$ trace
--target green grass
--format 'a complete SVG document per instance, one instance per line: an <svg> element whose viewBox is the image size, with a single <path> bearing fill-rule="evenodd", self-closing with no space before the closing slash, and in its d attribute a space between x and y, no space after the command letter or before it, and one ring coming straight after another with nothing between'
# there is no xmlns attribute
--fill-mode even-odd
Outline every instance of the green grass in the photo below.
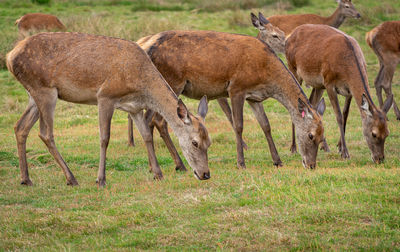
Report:
<svg viewBox="0 0 400 252"><path fill-rule="evenodd" d="M394 250L400 249L400 157L398 153L400 140L399 122L395 120L393 110L388 113L390 134L385 145L386 162L382 165L375 165L370 160L370 152L363 138L358 108L352 103L346 134L351 160L342 160L336 150L339 132L329 101L324 119L325 133L332 153L319 152L317 169L312 171L302 168L300 154L290 155L291 131L290 118L284 107L272 99L263 103L272 126L272 133L284 167L277 169L273 167L266 140L249 107L245 105L244 126L244 138L249 147L245 154L248 169L243 171L235 169L236 159L235 136L216 101L211 101L206 124L213 142L209 150L211 180L197 181L191 173L174 172L175 166L158 134L155 139L157 156L164 173L164 181L154 181L148 170L147 156L142 139L135 128L136 148L127 147L127 125L126 114L118 111L114 114L107 164L107 188L98 190L95 183L99 158L99 144L97 110L95 106L76 105L59 101L55 113L55 138L57 146L79 182L79 187L68 187L62 172L38 136L38 124L33 127L27 142L29 170L34 187L19 186L18 159L13 127L26 107L28 98L24 89L5 69L0 72L0 250L130 250L134 249L167 250ZM0 28L4 35L0 36L0 55L2 59L17 37L14 21L26 12L45 12L55 14L65 23L69 30L109 35L134 40L146 35L168 29L204 29L257 35L249 20L249 12L261 11L267 16L277 13L317 13L328 16L335 8L335 1L310 0L308 5L295 9L289 2L245 1L197 1L193 0L135 1L52 0L50 5L37 5L28 0L20 1L0 0ZM341 29L359 40L367 61L369 80L371 86L379 68L377 58L364 42L364 33L384 20L399 19L400 2L393 0L376 1L367 0L353 2L364 18L360 20L347 20ZM400 78L397 72L393 81L394 97L400 97ZM192 112L196 110L197 101L183 99ZM376 101L373 87L372 94Z"/></svg>

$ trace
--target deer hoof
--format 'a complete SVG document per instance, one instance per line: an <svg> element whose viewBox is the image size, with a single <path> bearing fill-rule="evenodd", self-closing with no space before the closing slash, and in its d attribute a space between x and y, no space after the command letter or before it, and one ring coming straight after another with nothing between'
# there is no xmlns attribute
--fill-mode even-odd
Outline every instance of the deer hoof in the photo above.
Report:
<svg viewBox="0 0 400 252"><path fill-rule="evenodd" d="M292 145L290 149L291 153L293 154L297 153L297 150L295 145Z"/></svg>
<svg viewBox="0 0 400 252"><path fill-rule="evenodd" d="M347 151L346 149L346 151L342 151L341 153L341 157L344 159L349 159L350 157L349 153Z"/></svg>
<svg viewBox="0 0 400 252"><path fill-rule="evenodd" d="M284 166L283 165L283 164L281 160L277 161L279 162L274 162L274 165L276 168Z"/></svg>
<svg viewBox="0 0 400 252"><path fill-rule="evenodd" d="M33 184L30 179L25 179L27 180L22 180L20 184L26 186L33 186Z"/></svg>
<svg viewBox="0 0 400 252"><path fill-rule="evenodd" d="M97 179L96 182L98 186L99 189L101 187L102 188L106 186L106 180L104 179Z"/></svg>
<svg viewBox="0 0 400 252"><path fill-rule="evenodd" d="M156 180L162 180L163 179L163 175L161 173L159 174L154 174L154 175L153 179Z"/></svg>
<svg viewBox="0 0 400 252"><path fill-rule="evenodd" d="M187 171L186 167L182 164L183 165L176 166L175 170L177 171L186 172Z"/></svg>
<svg viewBox="0 0 400 252"><path fill-rule="evenodd" d="M238 169L246 169L246 165L243 163L238 163L237 166Z"/></svg>

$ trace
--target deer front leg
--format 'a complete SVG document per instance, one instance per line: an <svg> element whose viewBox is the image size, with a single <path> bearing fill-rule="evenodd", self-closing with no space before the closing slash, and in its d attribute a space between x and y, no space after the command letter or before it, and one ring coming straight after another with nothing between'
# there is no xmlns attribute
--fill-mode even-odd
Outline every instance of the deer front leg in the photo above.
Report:
<svg viewBox="0 0 400 252"><path fill-rule="evenodd" d="M345 103L343 109L343 125L344 135L345 133L347 120L349 112L350 104L351 104L352 96L347 96L345 99ZM340 151L341 153L341 141L339 140L337 147L338 146L339 153Z"/></svg>
<svg viewBox="0 0 400 252"><path fill-rule="evenodd" d="M27 160L26 155L26 141L30 131L33 126L37 121L39 117L39 112L34 100L30 97L29 103L25 111L21 117L16 124L14 128L17 144L19 160L19 164L21 175L21 185L25 185L29 186L33 185L29 177Z"/></svg>
<svg viewBox="0 0 400 252"><path fill-rule="evenodd" d="M271 133L271 129L269 121L265 113L262 103L256 103L248 101L249 105L250 105L253 112L267 139L267 140L274 165L278 167L282 165L282 161L281 161L272 137Z"/></svg>
<svg viewBox="0 0 400 252"><path fill-rule="evenodd" d="M382 91L382 83L384 80L384 70L385 72L384 66L381 61L380 63L380 69L376 78L374 82L374 84L376 91L377 96L380 108L382 108L383 104Z"/></svg>
<svg viewBox="0 0 400 252"><path fill-rule="evenodd" d="M340 150L342 158L346 159L350 157L347 148L345 141L344 134L344 127L342 114L340 108L338 99L337 94L334 89L333 87L327 87L327 90L328 96L333 107L335 113L341 136L340 138L341 144Z"/></svg>
<svg viewBox="0 0 400 252"><path fill-rule="evenodd" d="M245 169L246 167L244 158L243 147L242 133L243 131L243 108L244 104L245 96L242 92L241 94L230 94L231 101L232 107L233 121L234 129L236 137L237 153L237 167L240 168Z"/></svg>
<svg viewBox="0 0 400 252"><path fill-rule="evenodd" d="M145 119L143 113L143 111L140 112L135 114L131 114L131 116L135 122L136 125L145 143L147 149L149 162L154 175L154 179L162 179L163 177L162 172L159 165L155 154L153 138L149 128L148 124Z"/></svg>
<svg viewBox="0 0 400 252"><path fill-rule="evenodd" d="M134 141L133 128L133 123L132 119L128 113L128 145L134 147L135 145Z"/></svg>
<svg viewBox="0 0 400 252"><path fill-rule="evenodd" d="M232 114L227 98L219 98L217 100L221 108L225 114L231 125L234 130L232 115ZM247 144L243 141L243 147L246 151L248 148Z"/></svg>
<svg viewBox="0 0 400 252"><path fill-rule="evenodd" d="M292 154L296 153L297 151L296 145L295 132L295 127L293 123L292 124L292 142L290 150Z"/></svg>
<svg viewBox="0 0 400 252"><path fill-rule="evenodd" d="M316 107L319 101L320 101L324 91L324 89L315 88L314 87L310 96L309 100L313 107ZM326 141L326 138L324 138L322 142L321 147L320 149L325 151L326 152L330 152L330 149Z"/></svg>
<svg viewBox="0 0 400 252"><path fill-rule="evenodd" d="M161 137L165 143L173 159L176 166L175 170L183 171L187 171L187 170L180 157L173 143L169 133L168 130L168 125L166 121L158 114L156 114L153 118L152 122L155 126L159 132Z"/></svg>
<svg viewBox="0 0 400 252"><path fill-rule="evenodd" d="M388 97L392 95L392 82L395 70L396 70L397 63L396 59L385 64L384 72L384 76L382 81L380 84L383 88L386 94L386 97ZM397 121L398 120L400 120L400 112L395 101L393 97L393 106ZM380 103L380 107L381 109L383 108L383 104L386 102L387 98L386 98L385 102L381 105Z"/></svg>
<svg viewBox="0 0 400 252"><path fill-rule="evenodd" d="M106 98L99 98L98 101L99 120L100 138L100 160L98 172L98 176L96 182L100 188L106 186L106 176L105 172L106 166L106 152L109 144L110 134L111 122L114 110L114 103L110 99Z"/></svg>

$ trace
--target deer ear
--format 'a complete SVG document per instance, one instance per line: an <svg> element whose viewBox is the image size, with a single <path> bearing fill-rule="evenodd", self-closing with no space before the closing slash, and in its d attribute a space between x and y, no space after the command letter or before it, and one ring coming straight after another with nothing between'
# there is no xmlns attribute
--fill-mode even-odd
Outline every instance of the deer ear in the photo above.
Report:
<svg viewBox="0 0 400 252"><path fill-rule="evenodd" d="M191 121L188 110L185 105L180 98L178 101L177 110L177 114L180 119L186 124L188 125L191 124Z"/></svg>
<svg viewBox="0 0 400 252"><path fill-rule="evenodd" d="M371 104L370 103L370 102L365 95L366 94L362 94L362 97L361 108L367 116L373 117L372 116L373 112L373 108Z"/></svg>
<svg viewBox="0 0 400 252"><path fill-rule="evenodd" d="M388 96L384 104L382 109L385 114L387 114L387 113L390 109L393 103L393 94L389 95L391 96Z"/></svg>
<svg viewBox="0 0 400 252"><path fill-rule="evenodd" d="M259 13L259 20L261 24L261 25L265 25L269 23L270 23L260 11Z"/></svg>
<svg viewBox="0 0 400 252"><path fill-rule="evenodd" d="M208 104L207 97L205 94L200 101L199 104L198 109L198 113L203 119L204 120L208 111Z"/></svg>
<svg viewBox="0 0 400 252"><path fill-rule="evenodd" d="M253 13L251 13L251 18L253 26L257 28L258 29L260 29L262 27L259 20L255 14Z"/></svg>
<svg viewBox="0 0 400 252"><path fill-rule="evenodd" d="M320 116L323 116L324 112L326 108L325 102L323 97L318 104L317 107L317 111Z"/></svg>
<svg viewBox="0 0 400 252"><path fill-rule="evenodd" d="M308 118L312 118L312 114L310 113L308 108L306 104L299 98L298 99L298 109L300 114L303 119L307 116Z"/></svg>

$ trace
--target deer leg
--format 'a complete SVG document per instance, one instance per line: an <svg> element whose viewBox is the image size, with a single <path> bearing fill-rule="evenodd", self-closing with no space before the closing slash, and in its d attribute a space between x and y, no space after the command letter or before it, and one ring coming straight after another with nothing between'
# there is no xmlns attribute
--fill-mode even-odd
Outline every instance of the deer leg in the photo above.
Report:
<svg viewBox="0 0 400 252"><path fill-rule="evenodd" d="M376 91L377 96L380 108L384 107L383 106L382 89L382 82L384 78L384 74L385 68L384 70L384 66L380 61L380 69L376 78L374 84Z"/></svg>
<svg viewBox="0 0 400 252"><path fill-rule="evenodd" d="M56 89L44 89L40 91L40 95L35 101L39 110L40 118L40 131L39 136L46 145L49 151L58 164L62 169L65 176L67 180L67 185L78 185L77 181L65 162L58 150L55 144L53 133L53 124L54 112L56 104L58 94Z"/></svg>
<svg viewBox="0 0 400 252"><path fill-rule="evenodd" d="M290 150L292 154L296 153L297 151L296 147L295 132L295 127L293 123L292 124L292 142Z"/></svg>
<svg viewBox="0 0 400 252"><path fill-rule="evenodd" d="M330 87L326 89L331 103L333 107L334 111L336 115L337 122L339 126L341 137L340 136L341 145L340 150L342 158L346 159L350 157L347 148L345 141L344 134L344 129L343 118L342 113L341 113L338 99L337 94L333 88L331 87Z"/></svg>
<svg viewBox="0 0 400 252"><path fill-rule="evenodd" d="M352 98L352 96L347 96L345 99L345 103L343 109L343 125L344 135L345 133L347 120L349 112L351 102ZM339 139L338 146L337 144L340 153L341 151L341 142Z"/></svg>
<svg viewBox="0 0 400 252"><path fill-rule="evenodd" d="M234 129L236 137L237 153L237 167L240 168L245 169L246 167L244 158L243 147L242 133L243 131L243 108L244 104L245 96L244 94L230 94L231 99L233 120Z"/></svg>
<svg viewBox="0 0 400 252"><path fill-rule="evenodd" d="M266 136L270 151L273 162L275 166L282 166L282 161L281 161L275 145L271 134L271 129L269 121L265 113L262 103L256 103L248 101L248 102L251 107L253 112L265 135Z"/></svg>
<svg viewBox="0 0 400 252"><path fill-rule="evenodd" d="M381 83L380 83L384 90L387 98L388 97L391 95L392 95L392 82L395 70L396 70L397 62L394 62L396 61L385 64L385 66L384 77ZM397 121L398 120L400 120L400 112L393 98L393 106ZM380 108L384 107L382 106L384 105L380 105Z"/></svg>
<svg viewBox="0 0 400 252"><path fill-rule="evenodd" d="M128 115L128 145L134 147L135 145L134 141L133 128L133 121L129 114Z"/></svg>
<svg viewBox="0 0 400 252"><path fill-rule="evenodd" d="M110 136L111 122L114 111L114 103L110 100L106 98L99 98L98 101L99 120L100 138L100 160L98 172L98 176L96 182L100 188L106 186L106 176L105 172L106 166L106 152L108 147Z"/></svg>
<svg viewBox="0 0 400 252"><path fill-rule="evenodd" d="M145 143L147 149L148 155L149 160L152 171L154 175L154 179L162 179L163 177L162 172L159 165L156 157L155 152L153 141L153 138L148 125L146 122L145 118L142 111L140 112L135 114L131 114L131 116L135 122L136 125Z"/></svg>
<svg viewBox="0 0 400 252"><path fill-rule="evenodd" d="M155 126L159 132L161 137L165 143L173 159L176 166L175 170L183 171L187 171L187 170L180 157L173 143L169 133L168 130L168 125L166 121L158 114L156 114L153 118L153 122Z"/></svg>
<svg viewBox="0 0 400 252"><path fill-rule="evenodd" d="M221 108L225 114L231 125L234 130L232 115L232 114L228 101L226 98L219 98L217 100ZM243 143L242 144L244 149L247 150L248 148L247 144L243 141Z"/></svg>
<svg viewBox="0 0 400 252"><path fill-rule="evenodd" d="M39 117L39 112L34 100L30 97L29 103L25 111L21 117L16 124L14 128L17 144L19 160L19 164L21 175L21 184L30 186L33 185L29 177L27 161L26 154L26 141L30 131L33 125L35 124Z"/></svg>

